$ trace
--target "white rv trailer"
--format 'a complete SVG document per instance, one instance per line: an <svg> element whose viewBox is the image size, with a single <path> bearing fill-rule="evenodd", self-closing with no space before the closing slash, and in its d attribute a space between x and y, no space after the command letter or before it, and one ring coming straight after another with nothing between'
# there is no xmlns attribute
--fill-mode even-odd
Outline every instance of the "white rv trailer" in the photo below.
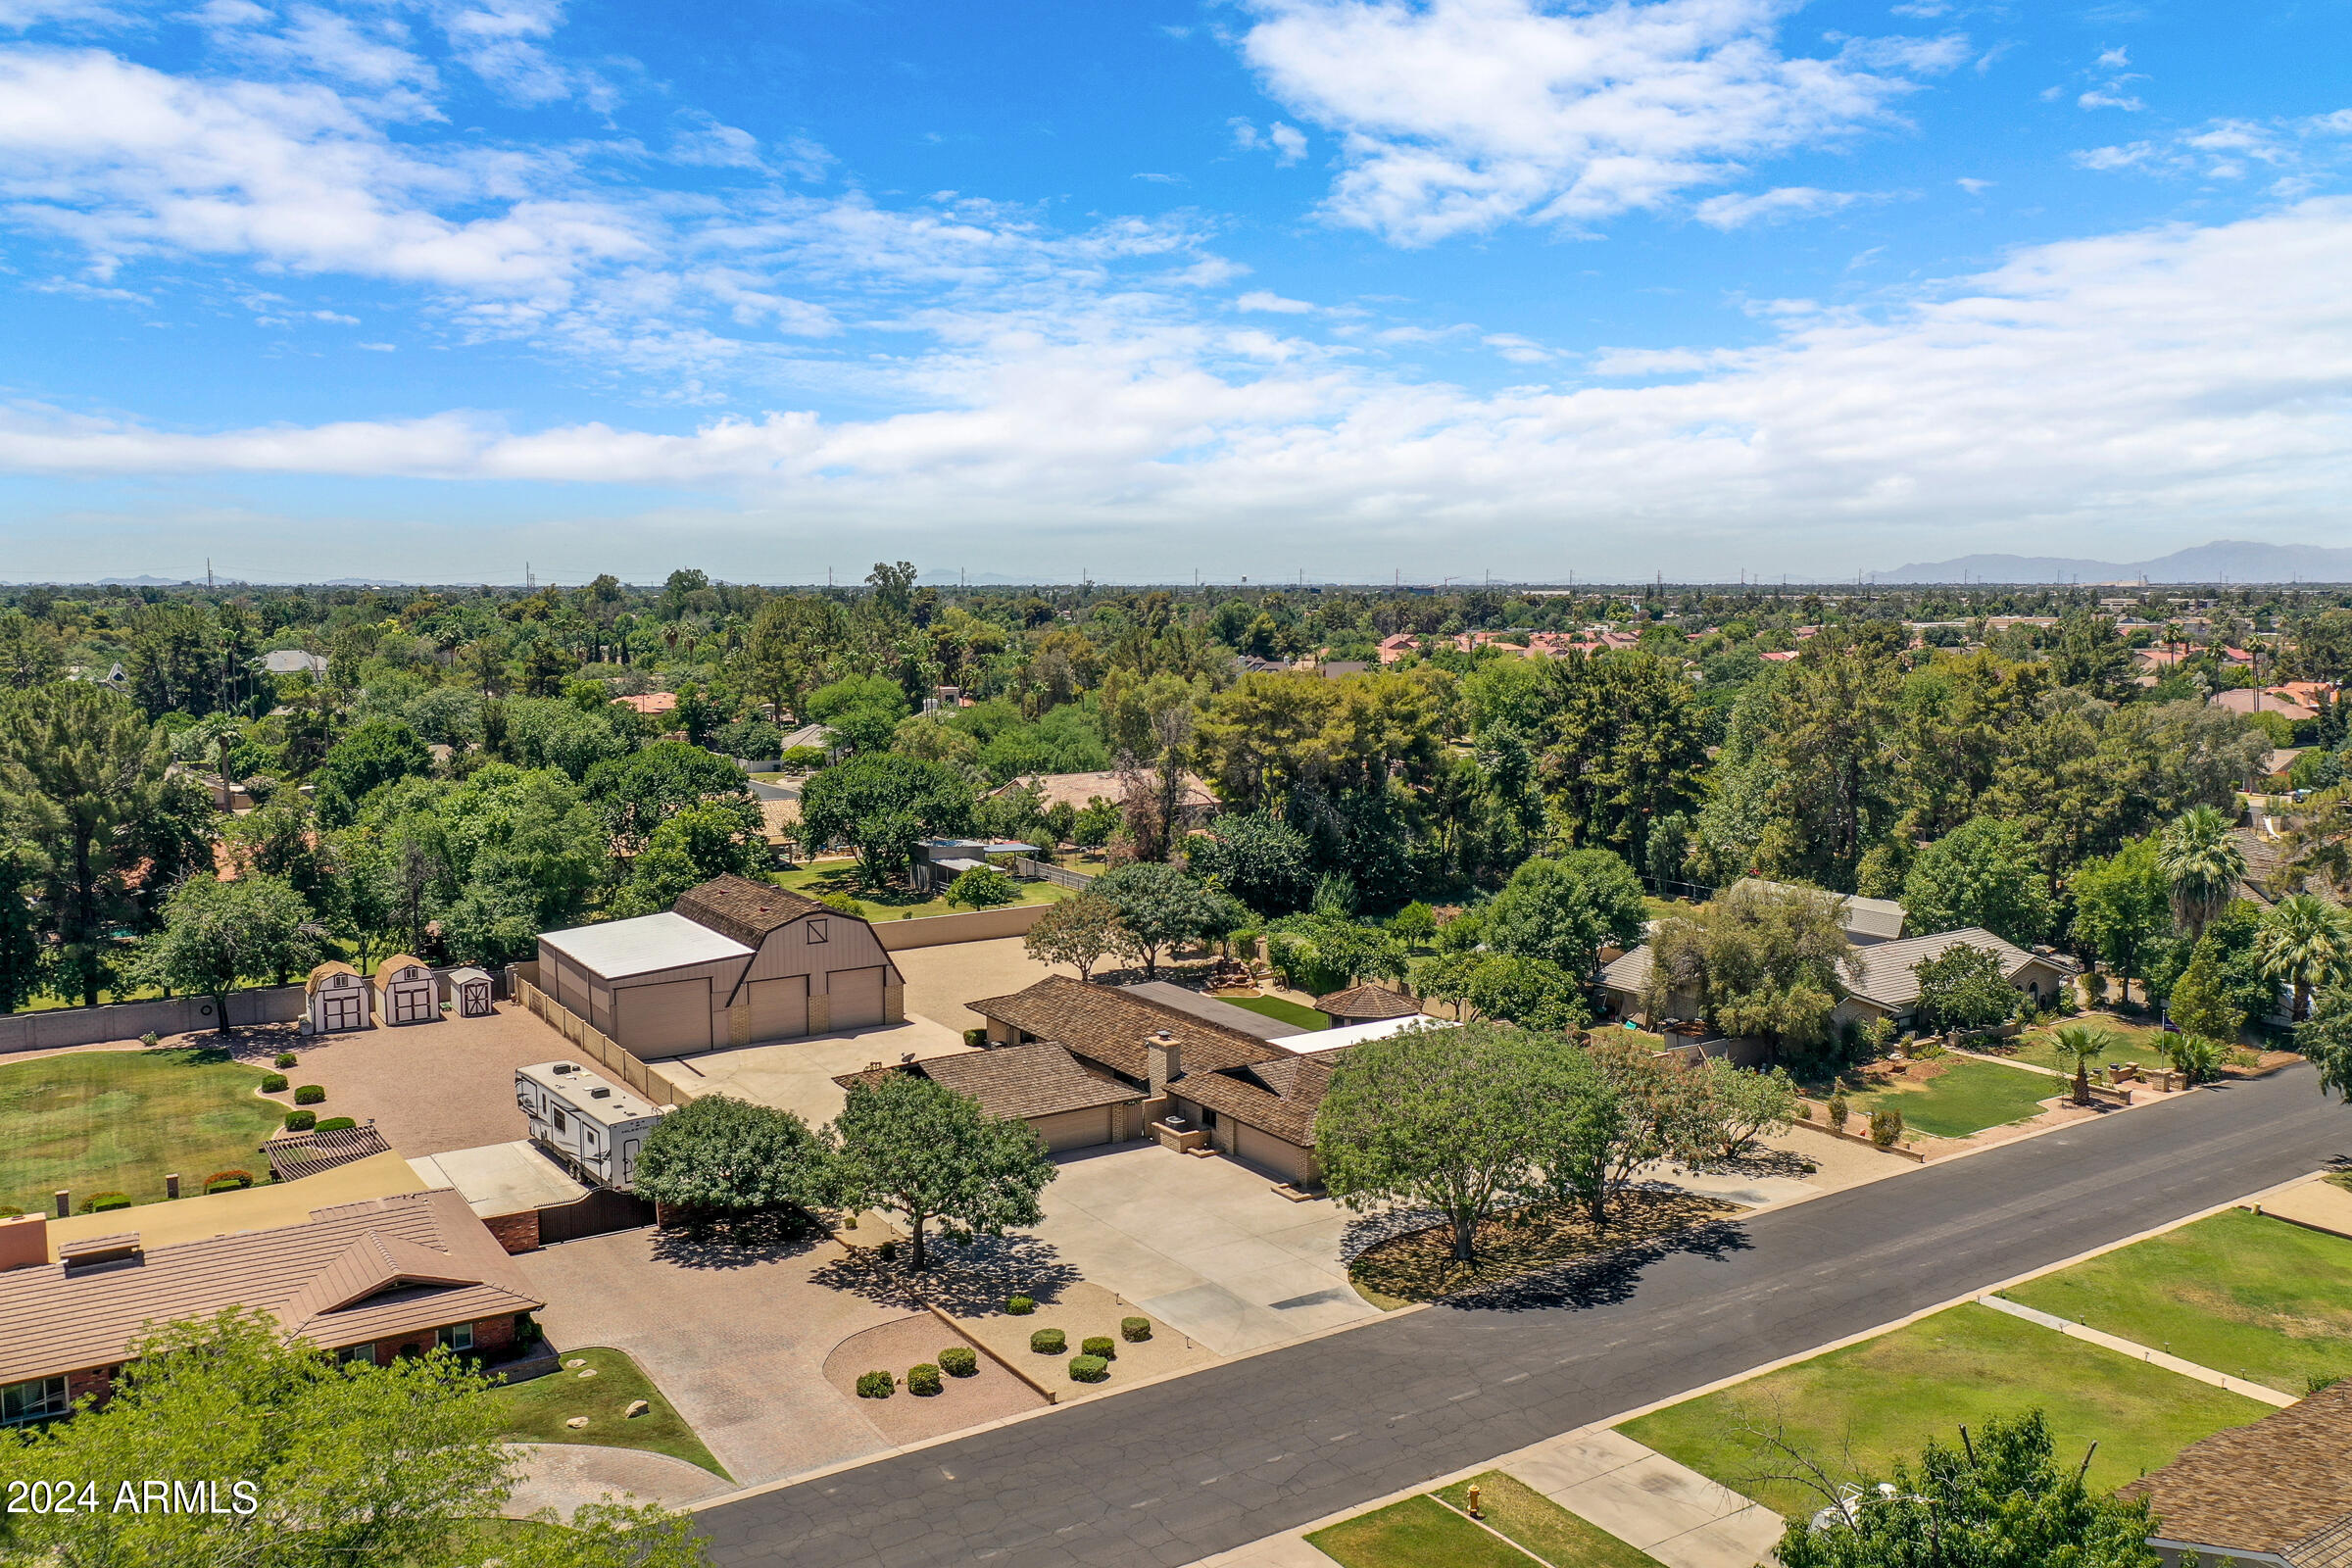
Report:
<svg viewBox="0 0 2352 1568"><path fill-rule="evenodd" d="M644 1141L668 1107L658 1106L574 1061L555 1061L517 1068L515 1078L516 1099L528 1120L530 1137L580 1176L615 1190L629 1191Z"/></svg>

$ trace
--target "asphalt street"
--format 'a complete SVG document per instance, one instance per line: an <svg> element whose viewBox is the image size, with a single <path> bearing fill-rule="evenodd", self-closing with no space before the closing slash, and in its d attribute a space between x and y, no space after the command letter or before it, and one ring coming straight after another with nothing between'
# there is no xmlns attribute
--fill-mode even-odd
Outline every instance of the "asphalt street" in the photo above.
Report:
<svg viewBox="0 0 2352 1568"><path fill-rule="evenodd" d="M2109 1117L1740 1221L1498 1299L1437 1307L706 1510L699 1515L716 1564L861 1565L1019 1564L1180 1565L1890 1320L2352 1155L2352 1109L2319 1093L2312 1070L2300 1065L2265 1080L2229 1085L2157 1107Z"/></svg>

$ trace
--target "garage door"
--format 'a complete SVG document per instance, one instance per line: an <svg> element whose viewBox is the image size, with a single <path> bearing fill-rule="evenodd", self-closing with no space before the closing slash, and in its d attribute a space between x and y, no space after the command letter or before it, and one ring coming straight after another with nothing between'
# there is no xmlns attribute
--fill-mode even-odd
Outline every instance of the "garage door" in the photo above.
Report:
<svg viewBox="0 0 2352 1568"><path fill-rule="evenodd" d="M796 1037L808 1034L807 976L794 976L753 982L747 987L750 1012L750 1040L755 1042Z"/></svg>
<svg viewBox="0 0 2352 1568"><path fill-rule="evenodd" d="M642 1057L672 1055L710 1048L710 980L698 979L616 989L617 1045Z"/></svg>
<svg viewBox="0 0 2352 1568"><path fill-rule="evenodd" d="M831 972L826 981L831 1000L830 1028L837 1031L877 1025L883 1021L883 999L885 968L878 967Z"/></svg>
<svg viewBox="0 0 2352 1568"><path fill-rule="evenodd" d="M1043 1139L1049 1152L1058 1152L1111 1143L1111 1119L1113 1107L1104 1106L1071 1111L1030 1119L1030 1124Z"/></svg>
<svg viewBox="0 0 2352 1568"><path fill-rule="evenodd" d="M353 1030L362 1026L363 1012L362 994L356 991L322 991L319 995L319 1017L318 1025L323 1031Z"/></svg>
<svg viewBox="0 0 2352 1568"><path fill-rule="evenodd" d="M1233 1152L1239 1158L1286 1180L1295 1180L1300 1152L1293 1146L1259 1130L1229 1120L1227 1124L1234 1139Z"/></svg>

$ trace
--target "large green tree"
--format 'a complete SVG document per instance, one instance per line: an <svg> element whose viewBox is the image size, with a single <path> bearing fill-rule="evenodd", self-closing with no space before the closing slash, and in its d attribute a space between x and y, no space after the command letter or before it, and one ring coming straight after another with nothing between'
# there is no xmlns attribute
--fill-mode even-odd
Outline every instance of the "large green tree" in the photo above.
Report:
<svg viewBox="0 0 2352 1568"><path fill-rule="evenodd" d="M141 979L172 991L210 996L216 1004L216 1027L224 1033L228 1030L227 996L253 980L281 985L318 960L322 947L311 933L312 909L284 880L259 872L223 882L202 872L186 880L164 904L162 929L146 938L132 966Z"/></svg>
<svg viewBox="0 0 2352 1568"><path fill-rule="evenodd" d="M381 1365L338 1364L263 1313L231 1309L216 1317L149 1329L104 1406L22 1435L9 1448L8 1479L93 1499L90 1509L0 1515L0 1563L44 1568L341 1568L357 1564L472 1564L495 1557L510 1568L693 1568L707 1559L689 1521L658 1507L586 1506L561 1529L551 1513L519 1528L500 1518L521 1476L517 1451L506 1445L487 1381L442 1349ZM206 1487L202 1506L152 1506L146 1489L155 1479Z"/></svg>
<svg viewBox="0 0 2352 1568"><path fill-rule="evenodd" d="M693 1213L738 1215L787 1208L811 1208L828 1201L832 1191L832 1162L826 1144L795 1113L714 1093L704 1095L662 1117L648 1137L636 1163L633 1186L642 1197Z"/></svg>
<svg viewBox="0 0 2352 1568"><path fill-rule="evenodd" d="M2308 1015L2313 991L2352 980L2352 918L2342 906L2314 894L2302 893L2286 896L2261 916L2256 949L2267 976L2292 989L2291 1018L2300 1021Z"/></svg>
<svg viewBox="0 0 2352 1568"><path fill-rule="evenodd" d="M1485 911L1484 932L1488 944L1499 952L1550 961L1578 977L1591 971L1602 946L1630 947L1640 940L1648 914L1639 879L1619 856L1606 849L1589 849L1529 860L1520 865Z"/></svg>
<svg viewBox="0 0 2352 1568"><path fill-rule="evenodd" d="M1115 866L1096 879L1088 891L1109 904L1115 915L1120 949L1143 962L1148 976L1155 976L1159 956L1165 948L1205 936L1218 914L1217 902L1211 890L1197 879L1162 862L1135 861Z"/></svg>
<svg viewBox="0 0 2352 1568"><path fill-rule="evenodd" d="M1978 816L1917 853L1904 883L1902 900L1909 929L1926 934L1978 926L2020 947L2045 940L2056 917L2056 906L2031 845L2015 823Z"/></svg>
<svg viewBox="0 0 2352 1568"><path fill-rule="evenodd" d="M802 797L801 834L811 854L830 844L847 844L856 853L861 885L879 889L906 872L913 845L923 837L963 832L971 820L975 794L969 781L944 765L885 751L857 757L811 776Z"/></svg>
<svg viewBox="0 0 2352 1568"><path fill-rule="evenodd" d="M2157 860L2169 884L2177 924L2191 942L2201 937L2207 925L2226 908L2246 872L2245 855L2230 834L2230 821L2212 806L2198 806L2183 813L2163 831Z"/></svg>
<svg viewBox="0 0 2352 1568"><path fill-rule="evenodd" d="M734 823L735 831L756 836L761 831L761 819L745 778L733 761L688 742L667 741L652 744L624 757L599 761L589 769L583 784L585 796L603 818L618 855L631 858L649 843L662 823L688 808L715 808Z"/></svg>
<svg viewBox="0 0 2352 1568"><path fill-rule="evenodd" d="M2070 888L2076 907L2073 928L2076 940L2115 972L2127 987L2132 978L2144 976L2151 946L2167 936L2171 928L2170 890L2159 861L2157 842L2152 835L2131 840L2109 857L2085 862L2075 875Z"/></svg>
<svg viewBox="0 0 2352 1568"><path fill-rule="evenodd" d="M973 1100L914 1074L893 1072L876 1083L855 1082L833 1128L837 1151L837 1199L851 1209L873 1207L898 1215L906 1224L911 1242L909 1265L917 1273L927 1268L926 1227L936 1219L956 1236L1002 1236L1007 1228L1035 1225L1043 1218L1038 1196L1056 1174L1036 1132L1023 1121L992 1119Z"/></svg>
<svg viewBox="0 0 2352 1568"><path fill-rule="evenodd" d="M1695 999L1707 1019L1723 1033L1765 1038L1778 1050L1805 1054L1828 1042L1835 1010L1858 960L1843 929L1836 897L1808 888L1776 889L1749 882L1736 886L1709 905L1660 920L1651 932L1651 973L1642 1006L1653 1017L1672 1008L1679 999Z"/></svg>
<svg viewBox="0 0 2352 1568"><path fill-rule="evenodd" d="M1636 864L1643 861L1652 824L1700 803L1708 738L1705 714L1680 658L1666 659L1646 650L1613 650L1591 656L1574 655L1546 663L1540 779L1584 843L1607 847Z"/></svg>
<svg viewBox="0 0 2352 1568"><path fill-rule="evenodd" d="M1934 957L1922 960L1914 969L1919 981L1917 1015L1924 1029L1981 1029L1997 1025L2016 1015L2021 995L2008 984L1999 956L1991 949L1958 942Z"/></svg>

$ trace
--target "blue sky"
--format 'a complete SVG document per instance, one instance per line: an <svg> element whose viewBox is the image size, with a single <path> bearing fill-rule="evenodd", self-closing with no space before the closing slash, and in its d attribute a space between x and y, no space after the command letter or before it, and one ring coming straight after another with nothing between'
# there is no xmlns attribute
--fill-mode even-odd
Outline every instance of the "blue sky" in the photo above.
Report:
<svg viewBox="0 0 2352 1568"><path fill-rule="evenodd" d="M806 582L886 558L1046 579L1565 577L1827 576L1989 549L2133 560L2221 536L2341 544L2352 477L2352 4L1786 4L1770 0L1246 0L1217 4L589 3L585 0L0 1L0 578L220 570L262 578L578 579L608 568L641 580L689 563L734 578Z"/></svg>

